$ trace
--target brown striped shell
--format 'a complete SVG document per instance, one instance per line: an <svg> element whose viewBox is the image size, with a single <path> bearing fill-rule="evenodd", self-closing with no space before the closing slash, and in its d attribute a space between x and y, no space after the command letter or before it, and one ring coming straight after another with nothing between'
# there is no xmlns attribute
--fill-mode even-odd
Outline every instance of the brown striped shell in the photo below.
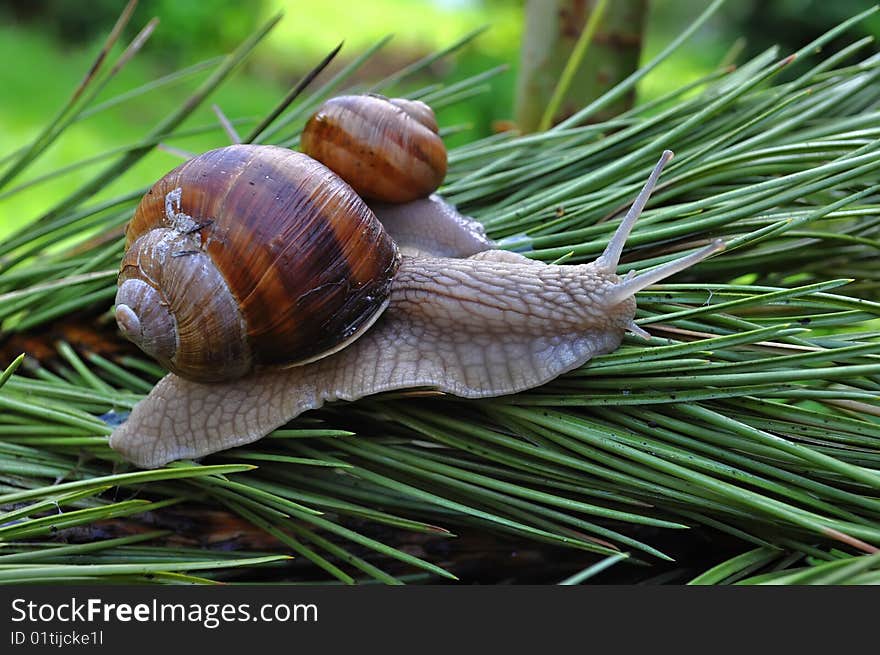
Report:
<svg viewBox="0 0 880 655"><path fill-rule="evenodd" d="M398 249L366 204L334 172L304 154L272 146L235 145L207 152L179 166L157 182L143 198L126 230L126 253L119 273L116 317L122 333L179 376L202 382L237 378L260 366L301 364L321 358L347 345L365 331L387 306L391 282L400 260Z"/></svg>
<svg viewBox="0 0 880 655"><path fill-rule="evenodd" d="M446 151L438 132L437 122L430 107L422 102L371 95L335 97L324 103L306 124L301 139L301 150L334 170L364 198L396 203L406 202L427 196L438 188L445 177L447 165Z"/></svg>

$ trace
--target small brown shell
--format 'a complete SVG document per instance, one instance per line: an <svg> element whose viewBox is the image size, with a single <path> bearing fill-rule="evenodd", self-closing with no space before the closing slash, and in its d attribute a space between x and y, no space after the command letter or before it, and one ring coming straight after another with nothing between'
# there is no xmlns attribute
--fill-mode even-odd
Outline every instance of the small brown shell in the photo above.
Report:
<svg viewBox="0 0 880 655"><path fill-rule="evenodd" d="M364 332L387 305L390 283L401 259L395 244L363 201L331 170L303 154L272 146L237 145L210 151L189 161L164 176L144 196L126 230L127 251L119 277L117 320L124 333L180 376L201 381L232 379L260 366L302 364L336 351Z"/></svg>
<svg viewBox="0 0 880 655"><path fill-rule="evenodd" d="M309 120L301 137L302 150L338 173L364 198L396 203L406 202L427 196L438 188L445 177L447 166L446 149L437 133L438 127L432 109L423 102L369 95L336 97L325 102Z"/></svg>

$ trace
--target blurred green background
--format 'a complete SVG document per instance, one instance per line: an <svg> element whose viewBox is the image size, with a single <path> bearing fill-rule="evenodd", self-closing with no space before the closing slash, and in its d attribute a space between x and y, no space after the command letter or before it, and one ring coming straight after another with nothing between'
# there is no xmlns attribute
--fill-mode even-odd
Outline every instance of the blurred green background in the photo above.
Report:
<svg viewBox="0 0 880 655"><path fill-rule="evenodd" d="M143 50L101 94L106 99L199 61L228 52L271 15L283 10L284 18L253 58L211 97L231 118L263 116L296 80L342 39L346 43L330 74L390 33L395 37L358 73L357 80L376 80L480 27L490 28L454 57L442 59L411 84L420 87L442 81L449 83L502 64L510 68L490 81L491 91L438 112L441 125L468 126L449 140L454 145L490 134L495 120L511 119L524 12L522 0L374 0L370 2L273 0L212 0L142 0L121 42L127 43L152 16L159 16L161 23ZM0 0L0 117L0 157L28 143L65 102L82 77L124 4L124 0ZM872 3L861 0L775 0L730 0L712 22L640 85L637 102L655 97L715 69L734 48L739 62L777 42L788 52ZM16 185L86 157L135 142L173 109L206 73L131 100L77 123L16 181ZM82 168L46 184L0 198L0 236L34 217L95 173L93 168ZM652 0L642 61L655 55L710 3L706 0ZM107 193L143 186L180 162L174 155L156 151L120 178ZM175 145L196 152L223 144L223 136L215 133L176 141ZM186 122L190 127L215 122L208 103ZM868 33L880 32L878 20L857 26Z"/></svg>

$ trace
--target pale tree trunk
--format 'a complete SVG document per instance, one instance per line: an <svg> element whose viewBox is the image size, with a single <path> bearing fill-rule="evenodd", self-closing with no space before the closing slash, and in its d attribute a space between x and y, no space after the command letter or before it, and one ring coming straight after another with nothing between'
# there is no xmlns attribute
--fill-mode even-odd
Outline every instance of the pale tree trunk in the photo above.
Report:
<svg viewBox="0 0 880 655"><path fill-rule="evenodd" d="M516 123L523 132L535 132L573 49L595 5L597 0L527 0L516 102ZM647 4L647 0L611 0L607 5L589 48L571 83L553 120L554 124L568 117L636 70L639 62ZM631 106L634 98L631 92L591 117L590 121L599 121L618 114Z"/></svg>

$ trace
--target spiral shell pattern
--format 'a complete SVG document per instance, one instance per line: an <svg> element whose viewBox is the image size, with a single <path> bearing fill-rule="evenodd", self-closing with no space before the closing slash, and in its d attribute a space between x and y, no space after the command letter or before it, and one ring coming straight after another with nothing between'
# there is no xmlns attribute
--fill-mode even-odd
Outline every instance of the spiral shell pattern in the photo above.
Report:
<svg viewBox="0 0 880 655"><path fill-rule="evenodd" d="M235 379L260 366L302 364L329 355L359 336L387 306L390 284L401 259L397 247L365 203L332 171L304 154L272 146L237 145L210 151L185 163L161 178L144 196L126 230L127 249L118 279L117 321L123 333L168 368L186 378L203 382Z"/></svg>

